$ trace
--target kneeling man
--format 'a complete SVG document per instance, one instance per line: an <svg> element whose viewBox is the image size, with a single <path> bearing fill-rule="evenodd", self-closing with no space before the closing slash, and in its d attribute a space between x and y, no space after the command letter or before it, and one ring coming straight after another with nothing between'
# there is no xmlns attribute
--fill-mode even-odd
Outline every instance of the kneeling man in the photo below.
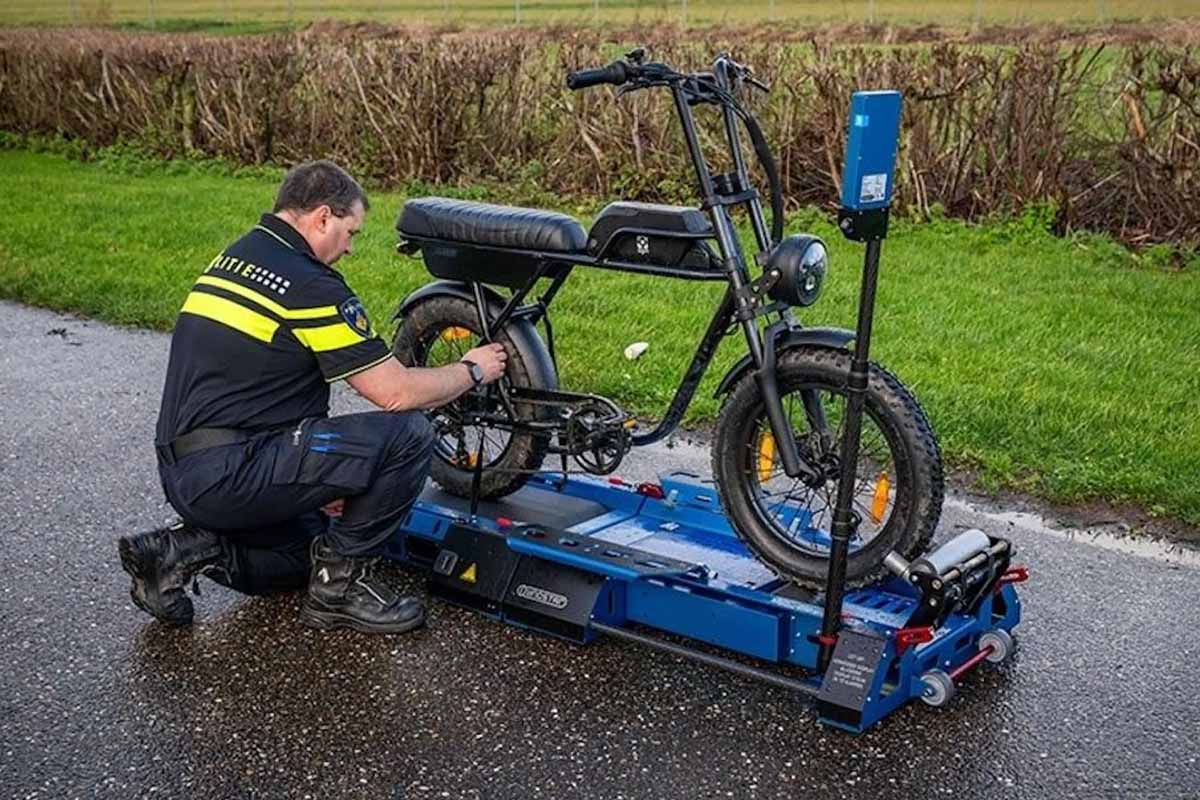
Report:
<svg viewBox="0 0 1200 800"><path fill-rule="evenodd" d="M332 265L349 252L370 204L358 182L331 161L298 165L285 176L272 212L212 260L187 297L174 331L156 437L160 476L168 500L183 520L179 525L120 539L121 566L132 576L131 597L140 609L168 623L189 624L194 610L185 588L199 573L245 594L263 594L309 586L300 611L303 624L322 629L348 627L367 632L397 633L423 623L424 607L416 598L400 596L370 572L374 559L418 497L428 474L436 434L422 410L440 406L474 387L500 378L507 358L496 343L471 350L460 363L437 368L405 368L375 333L361 302ZM328 418L329 384L343 379L383 411Z"/></svg>

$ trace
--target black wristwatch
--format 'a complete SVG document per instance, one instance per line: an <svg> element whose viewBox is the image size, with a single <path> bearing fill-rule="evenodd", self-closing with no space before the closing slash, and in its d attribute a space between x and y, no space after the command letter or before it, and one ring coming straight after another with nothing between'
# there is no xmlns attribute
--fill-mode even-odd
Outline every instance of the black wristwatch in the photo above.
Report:
<svg viewBox="0 0 1200 800"><path fill-rule="evenodd" d="M466 365L470 374L474 386L478 386L484 381L484 375L483 371L479 365L472 361L467 359L462 359L459 363Z"/></svg>

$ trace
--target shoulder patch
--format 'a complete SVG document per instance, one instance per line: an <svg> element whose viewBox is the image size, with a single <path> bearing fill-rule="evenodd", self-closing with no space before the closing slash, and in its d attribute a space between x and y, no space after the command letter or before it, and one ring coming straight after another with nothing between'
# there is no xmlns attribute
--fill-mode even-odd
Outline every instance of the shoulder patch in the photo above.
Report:
<svg viewBox="0 0 1200 800"><path fill-rule="evenodd" d="M371 338L375 335L365 309L361 302L356 296L352 296L340 304L338 309L341 317L354 331L367 338Z"/></svg>

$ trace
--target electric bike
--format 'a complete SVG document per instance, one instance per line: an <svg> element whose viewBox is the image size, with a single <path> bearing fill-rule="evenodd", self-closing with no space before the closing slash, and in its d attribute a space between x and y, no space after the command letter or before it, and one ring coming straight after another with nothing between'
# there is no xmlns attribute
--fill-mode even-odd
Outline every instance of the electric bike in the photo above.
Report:
<svg viewBox="0 0 1200 800"><path fill-rule="evenodd" d="M716 391L723 399L711 447L712 469L721 504L738 534L760 559L782 576L802 585L821 586L828 569L831 523L842 464L839 455L848 404L852 330L802 326L794 313L819 299L829 266L826 246L808 233L783 236L784 208L779 171L759 124L739 99L749 88L768 91L749 69L723 54L704 72L683 74L662 63L648 63L640 48L605 67L571 72L566 81L572 91L605 84L618 86L617 96L652 88L670 91L699 189L698 207L619 202L608 204L587 231L576 219L561 213L432 197L406 201L397 221L400 252L420 254L434 281L414 292L400 305L394 354L409 367L451 364L481 342L500 342L509 354L504 378L429 412L439 437L431 476L446 491L478 501L512 494L551 457L565 476L571 460L586 473L611 474L631 448L660 441L676 429L723 338L740 334L747 352L722 378ZM666 411L648 431L613 399L559 387L549 306L576 266L687 281L720 281L727 287ZM859 523L848 548L847 585L860 585L878 576L890 551L912 559L927 547L940 517L943 492L942 460L935 435L917 400L894 375L872 362L866 384L853 507ZM711 106L721 115L731 171L714 175L704 157L692 109ZM770 224L748 172L740 137L743 126L769 185ZM747 211L758 253L746 256L730 214L738 206Z"/></svg>

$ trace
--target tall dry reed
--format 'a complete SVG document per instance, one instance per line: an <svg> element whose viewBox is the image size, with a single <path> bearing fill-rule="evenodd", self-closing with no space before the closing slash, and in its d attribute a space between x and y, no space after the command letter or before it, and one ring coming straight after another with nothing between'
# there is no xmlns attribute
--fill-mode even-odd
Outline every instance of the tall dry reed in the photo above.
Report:
<svg viewBox="0 0 1200 800"><path fill-rule="evenodd" d="M376 184L526 180L555 193L679 201L691 195L690 172L668 95L645 91L615 102L607 89L571 94L563 83L568 69L605 63L620 52L599 33L555 30L450 33L317 28L306 32L247 38L127 34L105 31L0 31L0 128L16 132L61 134L97 145L133 140L165 156L206 155L248 163L291 163L314 157L332 157ZM752 101L778 154L789 204L832 204L837 197L849 95L857 89L891 87L904 91L906 102L897 181L897 203L910 211L974 218L1051 200L1058 209L1057 226L1108 231L1130 243L1200 243L1200 48L1137 44L1108 49L1092 42L994 46L943 42L907 47L835 46L820 40L782 42L715 30L682 41L675 29L663 28L641 32L654 57L686 69L703 69L717 51L727 48L775 86L770 96ZM706 141L721 133L714 116L701 127Z"/></svg>

